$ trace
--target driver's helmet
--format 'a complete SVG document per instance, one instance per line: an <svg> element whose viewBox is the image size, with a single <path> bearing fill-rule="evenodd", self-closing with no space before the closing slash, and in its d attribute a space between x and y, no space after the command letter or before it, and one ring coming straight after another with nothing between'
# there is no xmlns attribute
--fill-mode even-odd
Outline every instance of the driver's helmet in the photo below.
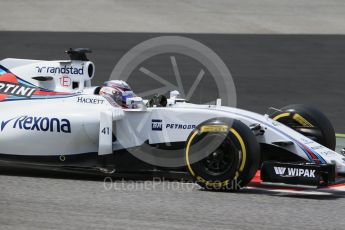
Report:
<svg viewBox="0 0 345 230"><path fill-rule="evenodd" d="M136 97L136 96L130 87L125 81L119 80L110 80L112 81L108 81L104 82L102 87L100 90L99 94L106 97L110 98L118 105L124 108L127 108L126 100L129 98Z"/></svg>

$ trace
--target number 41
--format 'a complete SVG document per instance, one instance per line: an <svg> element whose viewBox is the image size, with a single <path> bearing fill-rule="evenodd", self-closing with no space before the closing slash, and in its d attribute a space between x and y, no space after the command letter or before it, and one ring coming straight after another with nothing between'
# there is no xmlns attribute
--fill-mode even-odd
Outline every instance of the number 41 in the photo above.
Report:
<svg viewBox="0 0 345 230"><path fill-rule="evenodd" d="M104 134L109 135L110 129L109 127L104 127L106 128L103 128L101 132Z"/></svg>

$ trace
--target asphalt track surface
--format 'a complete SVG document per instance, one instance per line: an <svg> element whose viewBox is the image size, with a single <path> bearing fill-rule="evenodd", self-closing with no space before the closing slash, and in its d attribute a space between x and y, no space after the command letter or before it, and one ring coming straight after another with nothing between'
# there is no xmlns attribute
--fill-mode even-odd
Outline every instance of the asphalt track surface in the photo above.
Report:
<svg viewBox="0 0 345 230"><path fill-rule="evenodd" d="M206 192L190 184L169 182L134 182L130 180L104 184L103 178L55 173L48 173L44 171L32 172L1 168L0 185L0 229L7 229L236 229L344 229L345 223L343 211L345 207L345 193L341 192L334 194L304 194L254 189L246 189L239 193ZM280 36L264 35L194 35L186 35L205 44L215 51L230 68L236 85L239 107L265 113L267 107L272 106L279 107L293 103L304 103L316 105L328 115L339 132L345 131L345 125L343 121L344 105L345 36L291 35ZM63 49L70 47L90 47L95 51L90 57L96 64L97 71L96 84L107 79L114 65L126 51L143 40L159 35L156 34L98 33L0 32L0 59L7 57L15 57L39 59L64 59ZM163 66L157 66L157 71L164 71ZM146 87L144 80L141 87Z"/></svg>

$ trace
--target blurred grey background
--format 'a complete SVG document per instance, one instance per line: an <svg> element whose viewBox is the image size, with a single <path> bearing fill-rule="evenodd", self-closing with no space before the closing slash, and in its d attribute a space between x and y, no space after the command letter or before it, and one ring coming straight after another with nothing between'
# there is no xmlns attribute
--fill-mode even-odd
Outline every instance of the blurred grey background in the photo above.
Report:
<svg viewBox="0 0 345 230"><path fill-rule="evenodd" d="M154 32L163 33L167 32L180 33L205 33L286 34L345 34L345 1L341 0L230 0L168 0L164 1L156 0L99 0L95 1L75 0L29 0L25 1L19 0L1 0L0 29L8 31L76 31L101 32Z"/></svg>

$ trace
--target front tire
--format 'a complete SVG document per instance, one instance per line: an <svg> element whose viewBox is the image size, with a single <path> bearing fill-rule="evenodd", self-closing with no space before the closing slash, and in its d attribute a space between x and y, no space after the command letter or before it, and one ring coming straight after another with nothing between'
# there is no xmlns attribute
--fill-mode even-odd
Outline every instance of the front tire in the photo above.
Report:
<svg viewBox="0 0 345 230"><path fill-rule="evenodd" d="M247 185L255 175L260 163L260 148L256 138L248 127L240 121L227 118L215 118L206 121L196 127L194 131L188 136L186 147L186 163L188 171L199 185L207 189L214 190L237 190Z"/></svg>
<svg viewBox="0 0 345 230"><path fill-rule="evenodd" d="M324 146L332 150L335 150L336 144L336 140L334 128L329 120L322 112L315 108L310 106L299 104L295 104L282 107L280 111L275 113L270 116L274 120L276 120L295 130L300 133Z"/></svg>

